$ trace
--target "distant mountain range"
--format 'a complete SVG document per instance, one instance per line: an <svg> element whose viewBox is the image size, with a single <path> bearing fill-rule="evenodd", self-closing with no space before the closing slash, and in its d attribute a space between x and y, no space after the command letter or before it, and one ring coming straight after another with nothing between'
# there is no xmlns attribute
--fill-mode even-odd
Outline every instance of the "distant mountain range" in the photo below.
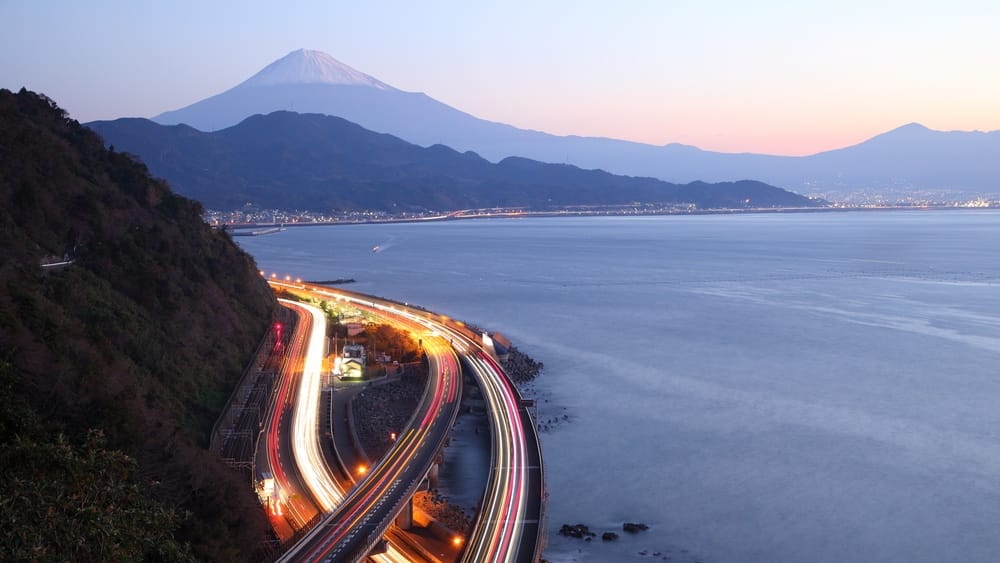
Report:
<svg viewBox="0 0 1000 563"><path fill-rule="evenodd" d="M209 209L234 209L250 203L269 208L312 210L316 211L376 209L394 212L442 211L491 207L528 207L539 209L577 205L613 205L633 203L691 203L701 208L816 207L820 202L755 181L708 184L701 182L677 185L650 178L617 176L600 170L585 170L565 164L549 164L514 156L494 164L471 152L461 153L440 144L424 148L390 135L373 132L338 117L280 111L251 117L235 126L208 134L185 125L164 126L145 119L128 118L87 124L117 150L137 154L155 175L165 178L178 193L200 200Z"/></svg>
<svg viewBox="0 0 1000 563"><path fill-rule="evenodd" d="M853 146L803 157L718 153L678 144L659 146L605 138L553 135L480 119L419 93L404 92L350 67L319 51L297 50L271 64L252 77L230 90L175 111L166 112L153 118L158 124L186 124L206 132L233 126L249 116L283 110L339 116L374 131L391 134L424 147L440 143L462 151L471 150L494 162L513 155L549 162L569 163L584 168L597 168L618 174L655 177L667 181L684 183L697 180L713 182L752 178L801 193L839 195L859 191L884 193L904 197L918 193L987 195L1000 193L1000 132L940 132L912 123Z"/></svg>

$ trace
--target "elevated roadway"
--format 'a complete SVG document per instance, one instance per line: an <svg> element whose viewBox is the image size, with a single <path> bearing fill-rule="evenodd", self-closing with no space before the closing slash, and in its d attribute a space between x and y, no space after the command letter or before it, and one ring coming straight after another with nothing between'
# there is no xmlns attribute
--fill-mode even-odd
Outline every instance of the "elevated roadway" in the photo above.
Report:
<svg viewBox="0 0 1000 563"><path fill-rule="evenodd" d="M462 556L462 561L533 562L539 559L543 541L544 486L541 453L534 421L515 387L498 363L487 353L481 337L457 322L442 316L379 298L310 284L272 281L272 286L323 299L341 300L391 316L408 319L446 340L470 370L487 400L491 431L491 472L478 515ZM357 546L373 546L401 505L396 499L408 500L416 484L408 479L426 471L426 466L415 472L409 467L423 447L418 442L428 439L424 429L443 440L454 419L443 425L422 407L413 418L421 421L403 434L395 447L358 489L378 475L377 480L362 493L354 492L336 517L329 518L302 542L288 560L358 560L365 555ZM460 389L440 381L427 388L434 401L441 401L440 394L450 398L444 400L456 415L460 400ZM437 369L436 373L459 374L456 362ZM457 389L459 397L451 397L452 389Z"/></svg>
<svg viewBox="0 0 1000 563"><path fill-rule="evenodd" d="M431 363L431 373L440 373L442 377L431 377L427 389L414 416L388 453L350 493L348 497L329 518L324 519L301 543L288 553L289 560L306 561L355 561L363 558L382 537L392 522L417 490L444 444L445 439L457 415L461 397L461 376L457 360L444 343L432 342L429 347L438 348L428 353Z"/></svg>
<svg viewBox="0 0 1000 563"><path fill-rule="evenodd" d="M343 499L335 499L327 516L283 556L282 561L356 561L364 557L382 538L395 518L416 491L440 452L457 415L460 406L462 378L458 360L451 348L443 339L423 339L430 366L430 375L425 392L413 416L389 452ZM320 444L317 433L318 413L312 410L312 405L318 405L320 388L318 380L314 387L316 396L301 394L296 409L296 420L301 415L305 427L294 433L294 446L300 439L313 445ZM319 452L295 456L300 471L307 482L316 479L309 487L315 496L322 497L322 482L334 478ZM402 316L376 311L381 316L393 317L396 322L419 326ZM396 559L391 552L388 558Z"/></svg>

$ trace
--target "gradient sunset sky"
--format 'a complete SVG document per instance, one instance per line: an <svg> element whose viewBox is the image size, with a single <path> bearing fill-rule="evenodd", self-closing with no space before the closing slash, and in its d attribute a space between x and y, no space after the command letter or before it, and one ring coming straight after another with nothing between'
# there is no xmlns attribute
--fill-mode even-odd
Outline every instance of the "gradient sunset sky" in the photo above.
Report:
<svg viewBox="0 0 1000 563"><path fill-rule="evenodd" d="M18 89L22 86L48 94L80 121L133 116L147 117L186 105L228 89L296 48L316 49L400 89L421 92L478 117L557 134L604 136L657 144L678 142L718 151L802 155L850 145L912 121L940 130L1000 130L1000 1L905 2L650 1L364 2L310 2L94 1L0 0L0 87Z"/></svg>

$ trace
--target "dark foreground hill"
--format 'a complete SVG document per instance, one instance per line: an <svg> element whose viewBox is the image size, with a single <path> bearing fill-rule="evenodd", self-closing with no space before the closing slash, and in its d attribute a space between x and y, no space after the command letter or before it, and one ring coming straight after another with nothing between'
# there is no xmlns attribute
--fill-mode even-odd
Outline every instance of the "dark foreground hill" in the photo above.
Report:
<svg viewBox="0 0 1000 563"><path fill-rule="evenodd" d="M146 167L126 155L106 150L100 137L76 123L44 96L0 90L0 463L5 486L0 498L0 543L5 559L100 561L163 560L248 560L265 536L267 524L246 481L205 450L211 427L270 321L276 302L252 261L225 235L204 225L201 205L172 193L166 184L149 176ZM68 266L42 269L42 262L71 258Z"/></svg>
<svg viewBox="0 0 1000 563"><path fill-rule="evenodd" d="M376 209L392 212L466 209L504 206L540 209L580 205L616 205L634 203L690 203L702 208L793 207L819 205L816 201L760 182L746 181L711 184L696 182L679 186L651 178L618 176L601 171L512 157L494 164L471 152L460 153L441 145L423 148L390 135L376 133L334 116L280 112L250 117L235 126L208 134L184 125L164 126L145 119L123 119L87 124L118 149L137 154L158 175L166 179L181 194L200 200L208 208L228 210L250 203L269 208L311 210L316 211Z"/></svg>

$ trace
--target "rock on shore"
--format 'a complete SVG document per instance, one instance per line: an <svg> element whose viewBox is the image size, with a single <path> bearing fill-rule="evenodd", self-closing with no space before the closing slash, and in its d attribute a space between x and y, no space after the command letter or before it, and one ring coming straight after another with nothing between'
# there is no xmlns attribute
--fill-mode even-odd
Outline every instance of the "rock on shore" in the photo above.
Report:
<svg viewBox="0 0 1000 563"><path fill-rule="evenodd" d="M544 367L544 363L536 361L513 346L511 346L507 357L502 366L514 383L519 384L523 384L532 380L539 375Z"/></svg>
<svg viewBox="0 0 1000 563"><path fill-rule="evenodd" d="M471 530L471 515L467 514L462 508L450 503L435 491L419 491L414 496L414 505L423 510L429 515L460 535L467 536Z"/></svg>

